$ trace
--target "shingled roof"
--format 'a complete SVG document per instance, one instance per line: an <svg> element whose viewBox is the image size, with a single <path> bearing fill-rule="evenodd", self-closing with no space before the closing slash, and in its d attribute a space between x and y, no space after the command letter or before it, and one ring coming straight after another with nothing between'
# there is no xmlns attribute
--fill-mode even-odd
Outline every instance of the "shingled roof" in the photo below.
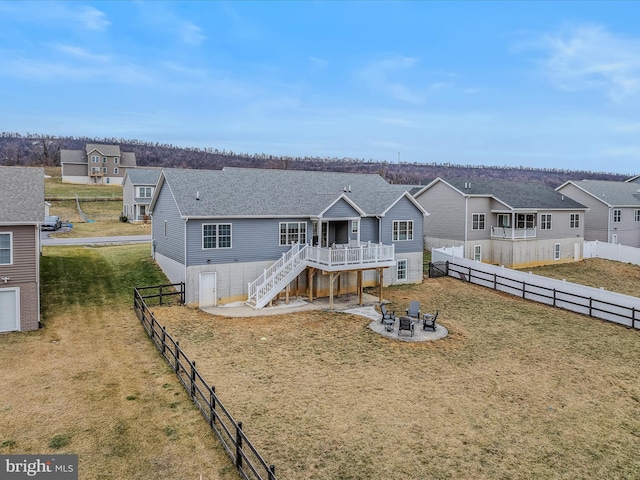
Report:
<svg viewBox="0 0 640 480"><path fill-rule="evenodd" d="M130 180L132 184L137 185L156 185L161 172L161 168L137 168L133 169L127 169L126 174L125 174Z"/></svg>
<svg viewBox="0 0 640 480"><path fill-rule="evenodd" d="M44 219L44 169L40 167L18 167L0 166L0 224L32 224L41 223Z"/></svg>
<svg viewBox="0 0 640 480"><path fill-rule="evenodd" d="M376 174L368 174L291 170L236 168L227 167L221 170L164 169L160 181L168 184L183 217L227 217L231 216L246 217L308 217L319 216L336 201L343 196L365 215L382 215L403 196L407 196L419 209L423 210L408 193L388 184L382 177Z"/></svg>
<svg viewBox="0 0 640 480"><path fill-rule="evenodd" d="M626 207L636 207L640 206L640 184L633 182L626 182L602 180L584 180L580 181L569 181L557 188L560 189L566 185L571 184L584 191L603 203L609 206Z"/></svg>
<svg viewBox="0 0 640 480"><path fill-rule="evenodd" d="M489 179L474 179L470 181L458 178L445 179L437 178L431 185L437 181L443 181L457 190L463 195L492 197L514 210L532 209L539 210L545 210L586 209L587 207L563 195L552 188L540 183L523 182Z"/></svg>

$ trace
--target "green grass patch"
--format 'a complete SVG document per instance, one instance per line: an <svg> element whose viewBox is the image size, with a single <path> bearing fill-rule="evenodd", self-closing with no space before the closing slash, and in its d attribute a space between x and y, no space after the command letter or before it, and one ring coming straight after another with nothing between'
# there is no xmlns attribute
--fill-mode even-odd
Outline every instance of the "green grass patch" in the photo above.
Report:
<svg viewBox="0 0 640 480"><path fill-rule="evenodd" d="M70 444L71 440L71 436L67 434L59 434L51 438L49 442L49 447L53 449L59 449L64 447Z"/></svg>
<svg viewBox="0 0 640 480"><path fill-rule="evenodd" d="M143 286L167 283L167 279L151 258L149 245L122 245L99 247L44 247L41 265L42 313L45 320L51 311L60 308L69 308L73 306L88 306L113 305L132 302L132 294L134 286Z"/></svg>

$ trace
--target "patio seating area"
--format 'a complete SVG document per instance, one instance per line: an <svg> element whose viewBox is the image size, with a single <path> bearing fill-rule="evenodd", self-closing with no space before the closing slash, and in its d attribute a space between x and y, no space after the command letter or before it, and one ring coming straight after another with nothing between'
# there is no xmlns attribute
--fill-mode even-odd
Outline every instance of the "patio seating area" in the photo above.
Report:
<svg viewBox="0 0 640 480"><path fill-rule="evenodd" d="M374 315L369 314L373 307L365 307L370 311L367 313L360 313L353 310L348 310L349 313L353 313L365 315L376 319L369 324L369 328L382 335L396 340L416 342L435 340L443 338L448 335L448 330L443 325L436 323L439 313L439 309L432 313L422 313L419 302L410 302L410 307L406 310L407 315L397 316L395 311L390 311L384 303L379 306L380 314L374 309Z"/></svg>

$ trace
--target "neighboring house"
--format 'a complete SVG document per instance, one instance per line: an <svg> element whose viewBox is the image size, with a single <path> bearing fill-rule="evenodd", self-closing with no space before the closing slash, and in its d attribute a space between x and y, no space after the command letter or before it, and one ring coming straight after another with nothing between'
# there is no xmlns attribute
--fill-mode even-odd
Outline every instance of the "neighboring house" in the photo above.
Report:
<svg viewBox="0 0 640 480"><path fill-rule="evenodd" d="M40 316L39 279L40 273L40 225L44 219L45 208L44 193L44 169L36 167L12 167L0 166L0 332L36 330L39 326Z"/></svg>
<svg viewBox="0 0 640 480"><path fill-rule="evenodd" d="M423 277L423 218L427 213L406 190L388 184L380 175L265 169L226 168L222 170L163 169L151 203L154 258L172 282L186 282L186 303L205 306L243 301L259 309L282 291L303 291L310 297L329 296L332 302L334 293L361 292L363 286L421 282Z"/></svg>
<svg viewBox="0 0 640 480"><path fill-rule="evenodd" d="M576 261L583 259L584 216L586 207L542 184L497 180L475 179L471 181L437 178L414 195L416 199L423 206L429 205L429 215L425 220L425 243L428 249L443 247L463 247L465 258L516 268L560 262Z"/></svg>
<svg viewBox="0 0 640 480"><path fill-rule="evenodd" d="M62 182L76 184L112 184L121 185L126 171L136 167L136 158L134 152L121 152L119 145L86 144L85 150L75 150L61 149L60 153L62 172Z"/></svg>
<svg viewBox="0 0 640 480"><path fill-rule="evenodd" d="M137 168L135 169L128 169L124 176L123 185L123 213L127 218L129 222L135 223L149 220L148 207L154 192L161 170L158 168Z"/></svg>
<svg viewBox="0 0 640 480"><path fill-rule="evenodd" d="M631 179L624 182L617 181L597 180L567 181L555 190L589 207L585 217L585 240L590 241L596 240L609 243L618 243L633 247L640 247L640 185Z"/></svg>

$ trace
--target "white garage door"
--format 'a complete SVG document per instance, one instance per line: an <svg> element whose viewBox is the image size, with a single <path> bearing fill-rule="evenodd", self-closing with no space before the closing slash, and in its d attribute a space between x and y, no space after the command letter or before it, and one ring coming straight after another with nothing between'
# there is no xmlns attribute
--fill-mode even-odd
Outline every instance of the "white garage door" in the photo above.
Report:
<svg viewBox="0 0 640 480"><path fill-rule="evenodd" d="M0 289L0 332L7 331L12 331L19 330L18 318L19 312L19 289Z"/></svg>

